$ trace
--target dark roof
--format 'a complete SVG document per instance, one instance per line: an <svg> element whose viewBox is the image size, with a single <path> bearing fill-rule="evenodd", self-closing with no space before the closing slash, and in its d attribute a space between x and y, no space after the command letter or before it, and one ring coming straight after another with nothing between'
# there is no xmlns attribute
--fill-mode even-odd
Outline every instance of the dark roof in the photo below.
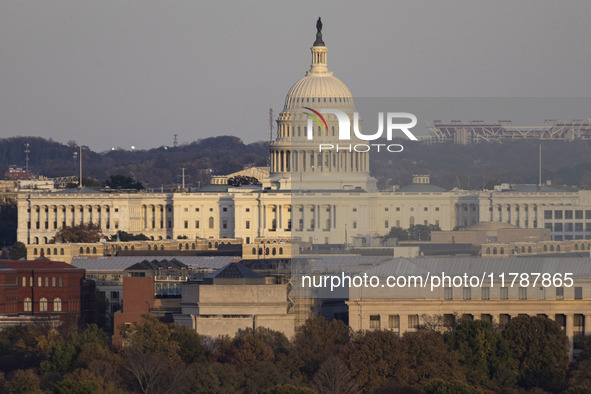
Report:
<svg viewBox="0 0 591 394"><path fill-rule="evenodd" d="M168 260L164 259L160 260L155 259L150 261L146 259L127 268L124 270L155 270L164 268L181 269L188 269L189 266L173 258L174 259Z"/></svg>
<svg viewBox="0 0 591 394"><path fill-rule="evenodd" d="M213 273L204 277L210 279L218 278L231 279L241 279L243 278L254 279L264 278L250 269L239 263L232 262L217 270Z"/></svg>
<svg viewBox="0 0 591 394"><path fill-rule="evenodd" d="M79 268L64 262L55 261L51 261L47 259L37 259L33 261L27 260L20 260L16 261L12 260L3 260L0 264L5 267L15 269L77 269Z"/></svg>
<svg viewBox="0 0 591 394"><path fill-rule="evenodd" d="M432 184L424 184L414 183L407 185L403 186L398 189L397 192L409 192L426 193L439 192L443 192L447 191L447 190L439 186Z"/></svg>
<svg viewBox="0 0 591 394"><path fill-rule="evenodd" d="M78 188L74 188L59 190L54 192L54 193L59 194L90 194L105 193L95 188L87 187L83 187L82 189Z"/></svg>

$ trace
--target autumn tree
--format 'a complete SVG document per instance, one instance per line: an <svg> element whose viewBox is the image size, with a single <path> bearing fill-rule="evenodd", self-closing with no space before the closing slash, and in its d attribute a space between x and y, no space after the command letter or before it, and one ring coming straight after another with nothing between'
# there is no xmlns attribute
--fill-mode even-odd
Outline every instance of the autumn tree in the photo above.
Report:
<svg viewBox="0 0 591 394"><path fill-rule="evenodd" d="M68 226L62 227L50 241L49 243L94 243L99 241L102 235L102 230L98 225L91 223L81 224L73 226Z"/></svg>
<svg viewBox="0 0 591 394"><path fill-rule="evenodd" d="M378 390L396 377L396 373L404 361L403 353L404 351L400 338L393 331L380 330L371 332L358 332L354 334L350 345L346 347L344 353L352 375L359 387L363 392L370 392Z"/></svg>
<svg viewBox="0 0 591 394"><path fill-rule="evenodd" d="M433 379L439 379L447 381L465 381L465 372L464 368L460 363L458 354L450 351L441 334L431 331L420 330L415 332L408 332L403 335L402 342L403 352L402 354L403 360L399 363L400 367L396 372L396 380L404 385L417 388L426 382Z"/></svg>
<svg viewBox="0 0 591 394"><path fill-rule="evenodd" d="M289 353L294 364L302 373L306 378L311 379L316 373L324 361L331 356L337 354L345 345L349 343L351 334L350 329L341 321L337 320L327 321L321 317L309 319L298 329L292 343L292 351Z"/></svg>
<svg viewBox="0 0 591 394"><path fill-rule="evenodd" d="M358 392L355 382L345 362L339 356L331 356L322 363L312 382L312 386L318 394L331 394L335 393L348 394L354 394Z"/></svg>

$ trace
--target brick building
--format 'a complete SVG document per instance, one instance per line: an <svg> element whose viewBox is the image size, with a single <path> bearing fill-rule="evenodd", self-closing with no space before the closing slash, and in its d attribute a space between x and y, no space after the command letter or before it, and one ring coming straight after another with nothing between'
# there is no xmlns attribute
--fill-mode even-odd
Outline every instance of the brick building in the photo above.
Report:
<svg viewBox="0 0 591 394"><path fill-rule="evenodd" d="M44 317L57 317L62 323L71 324L82 324L92 322L94 318L94 282L85 280L85 270L62 262L51 261L47 259L40 259L32 261L22 261L0 260L0 315L16 315L29 317L33 316Z"/></svg>

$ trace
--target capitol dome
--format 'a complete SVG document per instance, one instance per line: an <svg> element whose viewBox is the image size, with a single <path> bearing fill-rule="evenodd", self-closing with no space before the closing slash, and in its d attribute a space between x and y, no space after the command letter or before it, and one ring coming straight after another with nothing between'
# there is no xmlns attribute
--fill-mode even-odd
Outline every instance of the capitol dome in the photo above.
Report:
<svg viewBox="0 0 591 394"><path fill-rule="evenodd" d="M286 98L284 106L286 110L304 107L304 106L325 107L335 108L342 107L353 108L354 104L352 96L346 85L331 72L317 73L313 73L309 71L306 75L294 84L289 91Z"/></svg>
<svg viewBox="0 0 591 394"><path fill-rule="evenodd" d="M339 108L354 110L354 103L351 93L345 84L328 70L327 63L327 48L322 40L322 36L319 30L317 35L317 39L314 45L311 49L312 55L312 62L310 70L306 74L306 75L294 84L289 91L285 100L284 111L309 106L318 107Z"/></svg>

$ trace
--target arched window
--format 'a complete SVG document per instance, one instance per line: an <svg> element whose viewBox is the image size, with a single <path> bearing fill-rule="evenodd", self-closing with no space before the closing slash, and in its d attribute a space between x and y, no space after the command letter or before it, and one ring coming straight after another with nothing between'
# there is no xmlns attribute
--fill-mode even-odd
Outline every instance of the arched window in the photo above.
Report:
<svg viewBox="0 0 591 394"><path fill-rule="evenodd" d="M51 248L47 248L47 255L51 255Z"/></svg>
<svg viewBox="0 0 591 394"><path fill-rule="evenodd" d="M272 249L272 255L275 256L276 254L276 249L274 246Z"/></svg>
<svg viewBox="0 0 591 394"><path fill-rule="evenodd" d="M252 248L252 254L255 255L256 255L256 248Z"/></svg>
<svg viewBox="0 0 591 394"><path fill-rule="evenodd" d="M556 245L556 251L560 251L560 245L558 245L560 244Z"/></svg>
<svg viewBox="0 0 591 394"><path fill-rule="evenodd" d="M28 297L24 299L24 311L27 312L31 312L32 310L32 303L31 298L28 298Z"/></svg>
<svg viewBox="0 0 591 394"><path fill-rule="evenodd" d="M42 312L47 312L48 304L48 302L46 298L41 298L39 304L39 311Z"/></svg>
<svg viewBox="0 0 591 394"><path fill-rule="evenodd" d="M36 248L34 248L34 255L37 255L38 253L38 249Z"/></svg>
<svg viewBox="0 0 591 394"><path fill-rule="evenodd" d="M56 277L52 277L52 287L56 287Z"/></svg>
<svg viewBox="0 0 591 394"><path fill-rule="evenodd" d="M543 247L543 251L546 252L547 252L548 248L547 249L547 245L544 245Z"/></svg>
<svg viewBox="0 0 591 394"><path fill-rule="evenodd" d="M531 253L532 251L532 247L530 246L528 246L528 253Z"/></svg>
<svg viewBox="0 0 591 394"><path fill-rule="evenodd" d="M209 228L212 229L214 228L214 219L213 217L209 217Z"/></svg>
<svg viewBox="0 0 591 394"><path fill-rule="evenodd" d="M132 252L134 249L135 251L135 247L133 244L131 247Z"/></svg>
<svg viewBox="0 0 591 394"><path fill-rule="evenodd" d="M574 247L574 249L577 250L579 249L578 243L577 245L575 242Z"/></svg>
<svg viewBox="0 0 591 394"><path fill-rule="evenodd" d="M62 302L60 298L55 298L53 302L53 311L56 312L61 312L62 310Z"/></svg>
<svg viewBox="0 0 591 394"><path fill-rule="evenodd" d="M521 248L521 252L524 253L525 253L525 246L522 246Z"/></svg>
<svg viewBox="0 0 591 394"><path fill-rule="evenodd" d="M57 248L54 248L53 250L53 254L56 255L58 254Z"/></svg>
<svg viewBox="0 0 591 394"><path fill-rule="evenodd" d="M486 252L486 254L490 254L491 252L490 247L487 247Z"/></svg>
<svg viewBox="0 0 591 394"><path fill-rule="evenodd" d="M64 255L64 248L60 248L60 255Z"/></svg>
<svg viewBox="0 0 591 394"><path fill-rule="evenodd" d="M504 247L501 247L500 250L500 254L504 254Z"/></svg>
<svg viewBox="0 0 591 394"><path fill-rule="evenodd" d="M216 247L214 248L218 248L219 245L218 242L215 242L214 246Z"/></svg>
<svg viewBox="0 0 591 394"><path fill-rule="evenodd" d="M148 245L147 248L148 251L152 250L151 249L151 245Z"/></svg>
<svg viewBox="0 0 591 394"><path fill-rule="evenodd" d="M192 243L191 245L191 249L194 250L196 249L196 247L195 243Z"/></svg>
<svg viewBox="0 0 591 394"><path fill-rule="evenodd" d="M128 247L129 246L125 245L124 250L127 251L128 251Z"/></svg>
<svg viewBox="0 0 591 394"><path fill-rule="evenodd" d="M258 250L258 255L262 255L263 254L263 250L264 249L260 248Z"/></svg>
<svg viewBox="0 0 591 394"><path fill-rule="evenodd" d="M38 277L38 287L42 287L42 278L40 277Z"/></svg>
<svg viewBox="0 0 591 394"><path fill-rule="evenodd" d="M160 250L164 250L164 245L161 245Z"/></svg>
<svg viewBox="0 0 591 394"><path fill-rule="evenodd" d="M93 247L92 252L94 254L98 253L97 252L97 251L96 247Z"/></svg>
<svg viewBox="0 0 591 394"><path fill-rule="evenodd" d="M187 242L185 245L185 249L188 250L189 250L189 245Z"/></svg>
<svg viewBox="0 0 591 394"><path fill-rule="evenodd" d="M180 251L181 249L182 251L183 247L182 242L181 244L180 242L178 246Z"/></svg>
<svg viewBox="0 0 591 394"><path fill-rule="evenodd" d="M26 287L26 277L23 276L22 279L22 287Z"/></svg>
<svg viewBox="0 0 591 394"><path fill-rule="evenodd" d="M554 245L550 245L550 251L553 252L554 250Z"/></svg>
<svg viewBox="0 0 591 394"><path fill-rule="evenodd" d="M281 246L279 249L279 255L283 255L283 249Z"/></svg>
<svg viewBox="0 0 591 394"><path fill-rule="evenodd" d="M497 253L497 249L495 246L493 249L493 255L496 255Z"/></svg>
<svg viewBox="0 0 591 394"><path fill-rule="evenodd" d="M86 247L86 253L89 254L90 252L90 247Z"/></svg>

